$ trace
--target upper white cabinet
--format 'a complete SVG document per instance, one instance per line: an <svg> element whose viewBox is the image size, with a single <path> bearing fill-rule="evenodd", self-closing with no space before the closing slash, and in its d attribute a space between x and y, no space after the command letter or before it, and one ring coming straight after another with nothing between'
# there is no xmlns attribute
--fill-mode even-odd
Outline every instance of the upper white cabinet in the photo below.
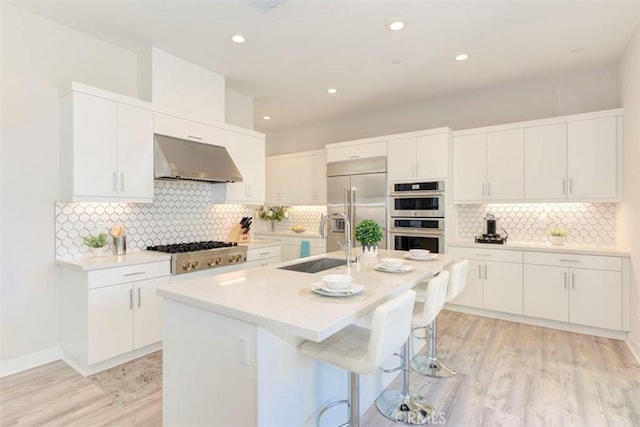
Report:
<svg viewBox="0 0 640 427"><path fill-rule="evenodd" d="M268 157L266 163L267 188L266 193L266 203L274 205L325 205L327 184L326 171L326 154L324 150L313 151Z"/></svg>
<svg viewBox="0 0 640 427"><path fill-rule="evenodd" d="M524 178L522 174L524 162L524 133L521 128L512 130L474 133L466 135L456 136L454 140L453 157L454 179L454 201L459 202L498 201L508 201L522 199L524 192Z"/></svg>
<svg viewBox="0 0 640 427"><path fill-rule="evenodd" d="M344 142L326 145L326 159L327 163L341 161L357 159L362 158L386 156L387 154L387 140L357 140L355 141Z"/></svg>
<svg viewBox="0 0 640 427"><path fill-rule="evenodd" d="M154 133L192 141L205 143L213 145L225 146L227 135L225 129L166 114L154 112Z"/></svg>
<svg viewBox="0 0 640 427"><path fill-rule="evenodd" d="M449 159L448 154L449 140L452 132L447 128L433 130L423 135L408 135L402 138L388 140L388 181L432 180L448 178L448 165Z"/></svg>
<svg viewBox="0 0 640 427"><path fill-rule="evenodd" d="M227 131L226 148L240 171L243 178L243 182L229 183L226 184L226 194L225 201L229 203L252 204L263 204L265 200L265 144L264 135L260 136L256 133L252 134L234 131Z"/></svg>
<svg viewBox="0 0 640 427"><path fill-rule="evenodd" d="M153 115L150 105L140 101L74 83L70 91L61 98L61 195L63 200L79 201L151 202L153 198Z"/></svg>
<svg viewBox="0 0 640 427"><path fill-rule="evenodd" d="M618 109L492 127L458 132L454 136L453 162L454 172L454 201L458 203L494 201L616 201L621 197L621 158L622 110ZM486 144L483 151L483 136Z"/></svg>

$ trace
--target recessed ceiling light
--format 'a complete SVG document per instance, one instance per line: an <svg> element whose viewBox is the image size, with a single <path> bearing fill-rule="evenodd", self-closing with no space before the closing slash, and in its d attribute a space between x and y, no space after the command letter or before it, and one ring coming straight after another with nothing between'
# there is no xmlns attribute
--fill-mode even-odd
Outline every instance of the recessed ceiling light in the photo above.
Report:
<svg viewBox="0 0 640 427"><path fill-rule="evenodd" d="M398 19L394 19L393 21L388 24L388 29L392 31L398 31L402 30L405 26L406 25L404 21L405 20Z"/></svg>
<svg viewBox="0 0 640 427"><path fill-rule="evenodd" d="M457 55L455 58L456 61L464 61L468 59L469 57L469 55L465 53L464 53Z"/></svg>
<svg viewBox="0 0 640 427"><path fill-rule="evenodd" d="M330 94L334 94L338 92L338 90L334 88L331 88L326 91Z"/></svg>
<svg viewBox="0 0 640 427"><path fill-rule="evenodd" d="M233 42L240 44L245 42L246 40L244 36L240 34L236 34L231 37L231 38Z"/></svg>
<svg viewBox="0 0 640 427"><path fill-rule="evenodd" d="M269 120L272 118L269 116L263 116L263 118L262 116L263 120Z"/></svg>

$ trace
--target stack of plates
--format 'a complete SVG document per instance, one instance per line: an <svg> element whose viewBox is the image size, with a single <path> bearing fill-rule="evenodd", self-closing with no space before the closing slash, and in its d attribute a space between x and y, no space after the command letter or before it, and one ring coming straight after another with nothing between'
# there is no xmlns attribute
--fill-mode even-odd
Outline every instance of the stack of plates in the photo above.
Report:
<svg viewBox="0 0 640 427"><path fill-rule="evenodd" d="M438 258L437 254L431 254L428 250L414 249L409 251L409 254L404 257L408 259L416 261L425 261L434 260Z"/></svg>
<svg viewBox="0 0 640 427"><path fill-rule="evenodd" d="M405 273L409 272L413 270L413 266L409 265L402 265L398 267L392 267L386 266L382 264L377 264L374 268L377 270L385 272L394 273Z"/></svg>
<svg viewBox="0 0 640 427"><path fill-rule="evenodd" d="M312 291L321 295L335 297L343 297L355 295L361 293L364 289L364 285L353 284L349 287L344 289L332 289L325 286L323 281L311 284L311 289Z"/></svg>

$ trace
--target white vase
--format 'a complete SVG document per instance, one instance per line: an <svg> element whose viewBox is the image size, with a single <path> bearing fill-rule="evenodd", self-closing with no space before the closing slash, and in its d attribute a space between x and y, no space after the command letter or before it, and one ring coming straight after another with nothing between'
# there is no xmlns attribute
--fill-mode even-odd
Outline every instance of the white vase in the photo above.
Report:
<svg viewBox="0 0 640 427"><path fill-rule="evenodd" d="M95 256L102 256L104 255L105 247L97 247L99 248L94 247L92 248L91 249L91 253Z"/></svg>
<svg viewBox="0 0 640 427"><path fill-rule="evenodd" d="M551 242L552 245L557 246L563 245L565 238L565 236L550 236Z"/></svg>
<svg viewBox="0 0 640 427"><path fill-rule="evenodd" d="M376 257L377 255L377 245L363 245L363 256L366 257Z"/></svg>

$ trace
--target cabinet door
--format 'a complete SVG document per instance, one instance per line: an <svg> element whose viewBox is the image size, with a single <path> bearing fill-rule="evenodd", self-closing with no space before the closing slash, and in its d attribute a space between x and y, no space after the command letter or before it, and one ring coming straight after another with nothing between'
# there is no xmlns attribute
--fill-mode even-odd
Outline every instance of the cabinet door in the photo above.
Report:
<svg viewBox="0 0 640 427"><path fill-rule="evenodd" d="M617 194L617 133L616 117L605 117L596 119L571 122L568 125L568 156L569 198L615 198Z"/></svg>
<svg viewBox="0 0 640 427"><path fill-rule="evenodd" d="M524 168L525 178L525 199L530 200L557 200L566 198L567 190L567 123L525 128L525 164Z"/></svg>
<svg viewBox="0 0 640 427"><path fill-rule="evenodd" d="M333 144L329 144L327 147L327 163L331 162L363 158L387 156L387 141L377 141L361 144L346 145L337 147Z"/></svg>
<svg viewBox="0 0 640 427"><path fill-rule="evenodd" d="M322 153L318 153L310 155L310 179L312 194L312 200L314 205L326 205L327 199L327 181L326 154Z"/></svg>
<svg viewBox="0 0 640 427"><path fill-rule="evenodd" d="M612 271L580 269L570 269L569 320L572 323L609 329L618 330L622 329L622 296L621 273Z"/></svg>
<svg viewBox="0 0 640 427"><path fill-rule="evenodd" d="M486 135L482 133L471 135L461 136L454 138L453 159L454 187L454 201L467 201L480 200L484 199L485 192L486 164Z"/></svg>
<svg viewBox="0 0 640 427"><path fill-rule="evenodd" d="M278 158L266 158L265 167L266 182L265 197L267 204L278 205L287 201L286 194L287 189L293 187L287 182L288 176L288 165L286 161L288 159Z"/></svg>
<svg viewBox="0 0 640 427"><path fill-rule="evenodd" d="M117 285L103 287L89 290L88 295L88 352L87 356L88 364L92 364L132 351L133 347L133 290L131 282Z"/></svg>
<svg viewBox="0 0 640 427"><path fill-rule="evenodd" d="M226 146L230 155L243 176L243 182L226 184L226 200L232 202L256 203L260 204L264 203L265 197L265 144L263 138L257 137L236 132L229 131Z"/></svg>
<svg viewBox="0 0 640 427"><path fill-rule="evenodd" d="M471 307L483 308L484 304L483 275L483 262L475 260L470 260L467 283L461 294L450 302L453 304Z"/></svg>
<svg viewBox="0 0 640 427"><path fill-rule="evenodd" d="M154 194L153 161L153 113L149 110L124 104L118 102L117 109L117 128L118 186L118 193L119 197L138 199L152 199Z"/></svg>
<svg viewBox="0 0 640 427"><path fill-rule="evenodd" d="M387 157L388 181L411 180L415 178L416 158L416 137L389 140L387 149L388 153Z"/></svg>
<svg viewBox="0 0 640 427"><path fill-rule="evenodd" d="M224 146L226 142L226 131L223 129L197 122L157 112L154 115L154 132L163 135L221 146Z"/></svg>
<svg viewBox="0 0 640 427"><path fill-rule="evenodd" d="M494 200L512 200L523 199L524 195L524 129L514 129L505 131L487 133L486 170L487 181L486 194L487 198Z"/></svg>
<svg viewBox="0 0 640 427"><path fill-rule="evenodd" d="M133 325L134 349L138 349L162 340L162 297L156 294L156 289L160 286L167 285L171 282L169 276L162 277L134 282L134 316Z"/></svg>
<svg viewBox="0 0 640 427"><path fill-rule="evenodd" d="M524 307L523 314L529 316L566 322L569 321L569 298L568 283L569 277L567 268L550 266L534 265L524 265Z"/></svg>
<svg viewBox="0 0 640 427"><path fill-rule="evenodd" d="M116 102L80 93L73 93L73 166L74 170L73 187L73 195L81 197L117 197L117 125Z"/></svg>
<svg viewBox="0 0 640 427"><path fill-rule="evenodd" d="M438 134L421 136L416 139L416 178L422 180L431 180L448 178L448 149L449 133L443 134Z"/></svg>
<svg viewBox="0 0 640 427"><path fill-rule="evenodd" d="M484 265L484 309L508 313L523 314L523 268L522 264L507 263L487 261Z"/></svg>

